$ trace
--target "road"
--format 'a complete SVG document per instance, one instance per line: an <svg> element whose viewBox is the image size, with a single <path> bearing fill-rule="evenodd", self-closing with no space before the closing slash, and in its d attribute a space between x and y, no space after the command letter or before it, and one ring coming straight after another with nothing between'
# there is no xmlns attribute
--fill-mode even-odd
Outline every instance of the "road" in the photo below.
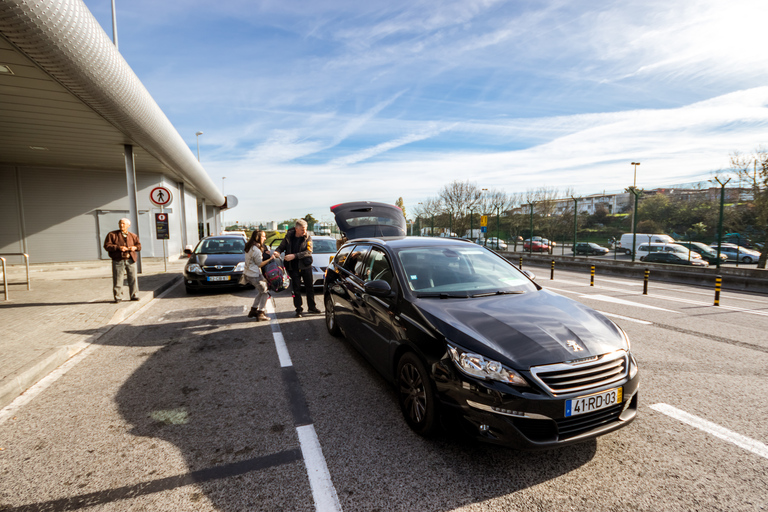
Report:
<svg viewBox="0 0 768 512"><path fill-rule="evenodd" d="M248 321L252 292L186 296L179 286L149 304L48 380L30 401L0 412L0 510L111 510L418 511L660 511L768 510L768 303L764 297L724 291L719 308L713 307L713 291L688 286L652 284L649 295L642 296L642 282L598 276L594 288L585 274L558 271L553 281L540 274L538 284L603 311L627 331L642 372L639 418L626 428L593 441L555 451L529 453L473 443L447 434L427 440L412 433L401 418L395 393L346 342L327 335L322 315L294 319L290 295L277 295L273 323Z"/></svg>

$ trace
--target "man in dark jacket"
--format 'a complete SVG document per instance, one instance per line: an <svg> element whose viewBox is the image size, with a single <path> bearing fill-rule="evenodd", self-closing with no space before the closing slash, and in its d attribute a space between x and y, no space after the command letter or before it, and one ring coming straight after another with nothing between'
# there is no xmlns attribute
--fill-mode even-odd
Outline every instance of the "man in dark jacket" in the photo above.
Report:
<svg viewBox="0 0 768 512"><path fill-rule="evenodd" d="M297 317L301 317L303 313L302 300L300 289L301 283L303 281L307 297L308 313L322 313L316 306L314 295L312 269L312 238L307 232L307 221L300 219L295 222L295 227L288 230L285 237L275 251L276 257L285 252L284 263L291 280L292 295Z"/></svg>
<svg viewBox="0 0 768 512"><path fill-rule="evenodd" d="M127 231L131 223L129 219L123 217L119 222L119 229L108 233L103 246L112 260L113 290L114 302L118 304L121 300L124 275L127 274L130 297L131 301L138 301L138 287L136 267L137 253L141 250L141 246L138 235Z"/></svg>

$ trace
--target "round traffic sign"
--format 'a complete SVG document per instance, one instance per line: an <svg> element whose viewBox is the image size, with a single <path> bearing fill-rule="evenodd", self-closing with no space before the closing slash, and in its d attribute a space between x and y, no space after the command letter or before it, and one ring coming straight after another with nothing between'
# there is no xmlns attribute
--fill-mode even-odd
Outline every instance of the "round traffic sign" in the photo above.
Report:
<svg viewBox="0 0 768 512"><path fill-rule="evenodd" d="M171 191L167 188L163 186L157 186L152 189L150 193L150 199L152 203L158 206L167 206L171 204L172 200L172 196Z"/></svg>

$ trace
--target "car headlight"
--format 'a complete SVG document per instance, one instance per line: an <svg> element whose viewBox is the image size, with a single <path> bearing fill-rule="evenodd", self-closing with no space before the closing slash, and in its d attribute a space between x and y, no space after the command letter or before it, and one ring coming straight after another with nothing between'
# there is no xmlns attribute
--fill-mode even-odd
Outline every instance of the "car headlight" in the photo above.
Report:
<svg viewBox="0 0 768 512"><path fill-rule="evenodd" d="M243 272L245 269L245 262L243 261L244 262L239 262L234 269L234 272Z"/></svg>
<svg viewBox="0 0 768 512"><path fill-rule="evenodd" d="M203 273L202 268L196 263L190 263L187 267L187 272L201 274Z"/></svg>
<svg viewBox="0 0 768 512"><path fill-rule="evenodd" d="M529 387L528 383L523 377L513 370L504 366L499 362L487 358L479 354L468 352L458 347L448 344L448 350L454 363L463 373L476 378L500 381L514 386L525 387Z"/></svg>

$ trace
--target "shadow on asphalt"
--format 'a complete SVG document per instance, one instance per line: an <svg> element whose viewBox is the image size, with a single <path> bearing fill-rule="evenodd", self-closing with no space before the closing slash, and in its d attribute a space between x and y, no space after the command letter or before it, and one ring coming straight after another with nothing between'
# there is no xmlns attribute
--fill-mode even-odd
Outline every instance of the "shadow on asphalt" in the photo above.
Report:
<svg viewBox="0 0 768 512"><path fill-rule="evenodd" d="M253 293L242 292L242 305L209 306L195 297L187 309L166 311L162 321L151 325L122 325L103 340L105 345L137 347L128 357L139 358L138 366L115 397L121 415L131 426L130 435L172 443L184 458L188 469L185 474L155 479L148 475L141 483L30 505L11 510L73 510L188 486L192 502L201 498L200 490L217 510L315 510L269 323L250 320L245 315ZM326 335L323 316L295 319L292 311L278 314L284 332L343 510L445 511L514 493L556 478L589 462L597 452L595 440L554 451L522 452L476 443L447 433L428 440L413 434L402 419L394 389L346 342ZM152 457L153 443L145 456Z"/></svg>

